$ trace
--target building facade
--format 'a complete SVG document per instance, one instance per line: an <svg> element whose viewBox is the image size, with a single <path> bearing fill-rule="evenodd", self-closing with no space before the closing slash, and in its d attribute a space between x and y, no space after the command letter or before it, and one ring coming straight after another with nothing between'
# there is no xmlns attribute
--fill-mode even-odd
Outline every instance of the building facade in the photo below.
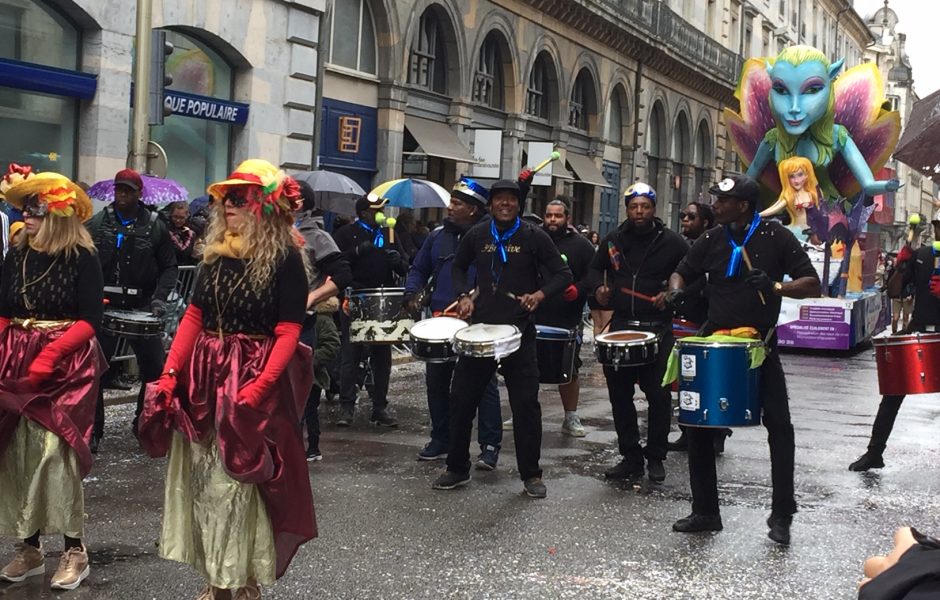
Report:
<svg viewBox="0 0 940 600"><path fill-rule="evenodd" d="M235 161L258 155L287 168L308 169L312 166L320 23L326 0L153 0L153 27L167 31L167 37L176 47L165 63L174 80L167 90L167 103L173 114L151 129L151 138L163 146L168 156L168 177L182 181L193 197L203 194L207 184L228 175ZM0 0L0 99L0 162L30 163L38 170L55 170L88 183L111 177L126 164L131 130L131 106L136 24L135 2L91 0Z"/></svg>

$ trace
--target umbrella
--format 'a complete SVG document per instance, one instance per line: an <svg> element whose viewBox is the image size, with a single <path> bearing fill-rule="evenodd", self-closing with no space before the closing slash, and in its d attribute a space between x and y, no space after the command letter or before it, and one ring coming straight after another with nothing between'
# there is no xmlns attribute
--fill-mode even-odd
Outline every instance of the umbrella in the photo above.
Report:
<svg viewBox="0 0 940 600"><path fill-rule="evenodd" d="M317 208L326 211L350 215L355 215L355 201L360 197L365 195L365 191L360 185L350 178L344 175L329 171L320 170L303 172L292 176L295 180L306 182L314 192L314 200Z"/></svg>
<svg viewBox="0 0 940 600"><path fill-rule="evenodd" d="M146 175L141 175L143 186L140 201L147 205L160 205L178 201L189 201L189 193L181 184L173 180L154 177ZM114 179L107 179L96 183L89 188L87 193L90 198L101 201L110 202L114 200Z"/></svg>
<svg viewBox="0 0 940 600"><path fill-rule="evenodd" d="M418 179L399 179L386 182L373 189L369 195L389 200L387 206L416 209L425 208L445 208L449 206L450 198L450 193L442 187L432 182Z"/></svg>
<svg viewBox="0 0 940 600"><path fill-rule="evenodd" d="M925 176L929 177L936 183L940 183L940 89L927 97L914 103L911 114L894 154L896 159L908 165Z"/></svg>

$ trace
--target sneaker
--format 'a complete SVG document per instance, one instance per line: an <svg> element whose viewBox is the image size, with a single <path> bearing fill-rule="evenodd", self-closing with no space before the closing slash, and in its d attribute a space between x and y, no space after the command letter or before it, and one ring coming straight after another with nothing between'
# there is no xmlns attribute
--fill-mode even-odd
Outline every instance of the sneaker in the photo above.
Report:
<svg viewBox="0 0 940 600"><path fill-rule="evenodd" d="M849 466L849 471L864 472L873 469L883 468L885 466L881 455L868 451Z"/></svg>
<svg viewBox="0 0 940 600"><path fill-rule="evenodd" d="M512 418L508 419L502 423L502 430L505 431L512 431L513 429L513 422Z"/></svg>
<svg viewBox="0 0 940 600"><path fill-rule="evenodd" d="M603 472L606 479L615 480L624 480L642 477L644 474L644 467L642 462L636 463L623 459L616 465Z"/></svg>
<svg viewBox="0 0 940 600"><path fill-rule="evenodd" d="M725 441L733 435L733 430L727 428L717 431L713 438L713 444L715 455L719 456L723 454L725 449Z"/></svg>
<svg viewBox="0 0 940 600"><path fill-rule="evenodd" d="M101 440L101 435L93 433L90 440L89 449L92 454L97 454L98 452Z"/></svg>
<svg viewBox="0 0 940 600"><path fill-rule="evenodd" d="M534 498L545 498L547 494L547 490L545 485L540 477L532 477L524 481L524 490L527 496Z"/></svg>
<svg viewBox="0 0 940 600"><path fill-rule="evenodd" d="M338 417L336 421L336 425L342 427L347 427L351 426L354 420L354 409L350 408L341 408Z"/></svg>
<svg viewBox="0 0 940 600"><path fill-rule="evenodd" d="M647 470L649 479L654 482L661 482L665 480L666 474L662 460L650 458L651 459L647 459Z"/></svg>
<svg viewBox="0 0 940 600"><path fill-rule="evenodd" d="M306 458L307 462L315 462L323 460L322 454L318 448L312 446L307 449L306 454Z"/></svg>
<svg viewBox="0 0 940 600"><path fill-rule="evenodd" d="M224 590L210 586L207 586L200 594L195 600L215 600L222 597ZM216 592L219 592L218 597Z"/></svg>
<svg viewBox="0 0 940 600"><path fill-rule="evenodd" d="M0 580L11 582L20 582L30 577L43 575L45 571L44 555L42 550L24 542L15 544L16 552L14 557L0 572Z"/></svg>
<svg viewBox="0 0 940 600"><path fill-rule="evenodd" d="M675 522L672 527L675 532L689 533L717 531L721 531L723 526L719 515L701 515L693 513Z"/></svg>
<svg viewBox="0 0 940 600"><path fill-rule="evenodd" d="M586 437L586 432L580 421L579 416L576 414L569 417L565 417L561 429L563 433L573 437Z"/></svg>
<svg viewBox="0 0 940 600"><path fill-rule="evenodd" d="M62 553L58 567L51 581L51 589L75 590L88 575L90 570L87 552L83 544L80 548L72 548Z"/></svg>
<svg viewBox="0 0 940 600"><path fill-rule="evenodd" d="M448 451L447 446L434 440L430 440L417 455L418 461L433 461L446 459Z"/></svg>
<svg viewBox="0 0 940 600"><path fill-rule="evenodd" d="M688 450L688 441L686 435L684 431L682 431L679 437L674 441L667 443L667 447L668 451L680 452L684 452Z"/></svg>
<svg viewBox="0 0 940 600"><path fill-rule="evenodd" d="M496 469L499 456L499 450L493 446L487 445L482 448L482 449L476 463L476 470L492 471Z"/></svg>
<svg viewBox="0 0 940 600"><path fill-rule="evenodd" d="M387 412L386 408L378 411L373 412L370 418L370 421L373 425L394 428L398 426L398 421Z"/></svg>
<svg viewBox="0 0 940 600"><path fill-rule="evenodd" d="M465 474L461 474L450 471L446 471L436 479L432 484L432 489L441 490L451 490L468 484L471 480L469 473Z"/></svg>
<svg viewBox="0 0 940 600"><path fill-rule="evenodd" d="M261 592L259 584L253 579L249 579L244 587L237 589L231 596L232 600L261 600Z"/></svg>
<svg viewBox="0 0 940 600"><path fill-rule="evenodd" d="M767 524L769 528L768 537L778 544L786 546L790 545L790 527L792 523L792 516L776 516L772 514L767 520Z"/></svg>

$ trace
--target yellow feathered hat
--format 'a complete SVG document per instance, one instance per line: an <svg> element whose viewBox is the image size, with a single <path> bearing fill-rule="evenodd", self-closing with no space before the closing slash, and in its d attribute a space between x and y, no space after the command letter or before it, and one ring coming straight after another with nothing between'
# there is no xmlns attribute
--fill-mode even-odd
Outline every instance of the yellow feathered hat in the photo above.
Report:
<svg viewBox="0 0 940 600"><path fill-rule="evenodd" d="M91 201L85 192L79 186L63 175L52 172L42 172L34 175L10 187L5 193L5 200L17 209L22 210L24 201L31 196L37 196L41 202L47 205L50 214L60 217L68 217L74 214L83 222L88 220L92 215L93 207Z"/></svg>
<svg viewBox="0 0 940 600"><path fill-rule="evenodd" d="M206 191L215 201L223 202L229 188L241 186L250 186L247 194L248 208L258 217L274 213L291 218L294 211L302 200L299 186L295 180L266 160L260 159L249 159L242 162L227 179L210 185Z"/></svg>

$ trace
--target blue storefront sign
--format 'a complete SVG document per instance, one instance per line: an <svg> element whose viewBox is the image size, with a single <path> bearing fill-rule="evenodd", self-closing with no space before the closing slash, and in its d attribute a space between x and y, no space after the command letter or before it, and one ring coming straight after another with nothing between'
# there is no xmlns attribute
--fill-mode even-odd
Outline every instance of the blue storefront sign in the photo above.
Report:
<svg viewBox="0 0 940 600"><path fill-rule="evenodd" d="M26 91L42 93L88 100L94 97L97 85L97 75L90 74L10 59L2 58L0 62L0 85Z"/></svg>
<svg viewBox="0 0 940 600"><path fill-rule="evenodd" d="M374 108L324 97L321 123L322 133L319 157L319 168L342 173L353 179L367 190L371 188L372 178L376 171L377 112Z"/></svg>
<svg viewBox="0 0 940 600"><path fill-rule="evenodd" d="M235 125L246 125L249 112L249 105L242 103L166 89L164 99L165 104L173 114Z"/></svg>

